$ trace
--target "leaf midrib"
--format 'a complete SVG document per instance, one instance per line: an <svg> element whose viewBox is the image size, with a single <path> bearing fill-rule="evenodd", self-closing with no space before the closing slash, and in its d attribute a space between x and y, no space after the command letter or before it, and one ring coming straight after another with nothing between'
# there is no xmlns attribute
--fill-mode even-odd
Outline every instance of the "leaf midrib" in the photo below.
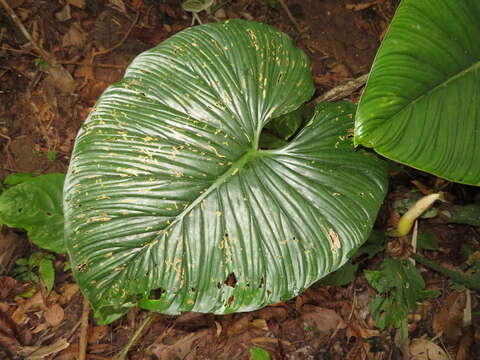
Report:
<svg viewBox="0 0 480 360"><path fill-rule="evenodd" d="M414 99L413 101L409 102L404 106L389 117L389 119L393 119L401 113L407 110L411 106L412 106L426 97L430 95L438 89L442 87L446 87L448 83L460 78L467 73L474 70L476 67L480 67L480 60L473 63L473 64L468 67L458 72L452 76L440 83L436 85L422 94Z"/></svg>
<svg viewBox="0 0 480 360"><path fill-rule="evenodd" d="M162 229L164 233L166 231L181 220L187 215L206 198L215 190L225 183L230 178L237 175L242 169L245 165L249 163L256 158L260 156L265 156L270 153L266 151L257 150L252 148L247 151L237 160L221 175L208 187L187 207L179 214L174 216L174 220L163 229ZM151 240L152 243L157 239L155 238Z"/></svg>

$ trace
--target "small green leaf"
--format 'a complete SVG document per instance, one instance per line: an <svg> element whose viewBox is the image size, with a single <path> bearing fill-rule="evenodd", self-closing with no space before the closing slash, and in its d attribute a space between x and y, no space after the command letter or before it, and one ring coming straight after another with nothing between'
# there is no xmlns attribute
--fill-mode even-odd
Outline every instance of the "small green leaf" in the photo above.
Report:
<svg viewBox="0 0 480 360"><path fill-rule="evenodd" d="M250 353L252 357L253 360L270 360L271 358L268 352L262 348L258 347L254 347L250 348Z"/></svg>
<svg viewBox="0 0 480 360"><path fill-rule="evenodd" d="M379 271L365 270L365 276L370 285L380 293L368 307L376 323L376 325L381 331L390 324L399 329L405 320L409 310L415 310L418 303L430 298L438 296L438 291L425 290L425 283L418 269L409 261L402 261L386 258L380 266Z"/></svg>
<svg viewBox="0 0 480 360"><path fill-rule="evenodd" d="M207 9L213 4L213 0L186 0L182 3L181 7L182 5L183 10L190 12L196 12L194 13L200 12Z"/></svg>
<svg viewBox="0 0 480 360"><path fill-rule="evenodd" d="M346 285L353 281L355 278L356 271L358 270L358 264L353 264L350 262L348 262L336 271L328 275L316 283L321 286L328 285L341 286Z"/></svg>
<svg viewBox="0 0 480 360"><path fill-rule="evenodd" d="M353 258L357 259L366 254L367 259L371 259L377 254L381 252L385 249L385 244L387 240L387 237L384 231L377 230L373 230L370 234L365 244L361 246L355 254Z"/></svg>
<svg viewBox="0 0 480 360"><path fill-rule="evenodd" d="M430 250L437 251L439 248L438 241L436 237L431 233L423 233L418 235L417 240L417 248L426 250Z"/></svg>
<svg viewBox="0 0 480 360"><path fill-rule="evenodd" d="M53 262L52 260L46 258L42 258L44 259L40 260L39 267L39 273L46 287L48 294L52 289L54 284L55 278L55 272Z"/></svg>
<svg viewBox="0 0 480 360"><path fill-rule="evenodd" d="M26 299L30 298L37 292L38 288L36 285L33 285L29 287L28 286L27 290L26 290L18 295L19 296Z"/></svg>
<svg viewBox="0 0 480 360"><path fill-rule="evenodd" d="M28 259L25 258L21 258L19 259L14 263L17 265L28 265Z"/></svg>
<svg viewBox="0 0 480 360"><path fill-rule="evenodd" d="M36 66L40 68L48 68L52 66L45 60L41 58L37 58L33 60L35 65Z"/></svg>
<svg viewBox="0 0 480 360"><path fill-rule="evenodd" d="M26 180L15 186L4 191L0 197L0 223L3 223L10 227L23 229L27 230L29 239L36 245L42 248L59 253L65 252L63 229L64 224L63 215L63 186L65 174L47 174Z"/></svg>
<svg viewBox="0 0 480 360"><path fill-rule="evenodd" d="M266 0L266 1L269 7L270 6L272 8L276 8L277 4L277 0Z"/></svg>
<svg viewBox="0 0 480 360"><path fill-rule="evenodd" d="M71 270L71 265L70 261L67 261L64 263L63 272L67 272L67 271Z"/></svg>
<svg viewBox="0 0 480 360"><path fill-rule="evenodd" d="M385 281L385 277L383 277L381 271L365 270L364 273L368 283L378 292L381 293L387 292L390 287L387 281Z"/></svg>
<svg viewBox="0 0 480 360"><path fill-rule="evenodd" d="M37 251L33 253L29 256L28 263L29 267L33 269L34 267L38 266L40 262L43 258L44 257L44 253L40 251Z"/></svg>
<svg viewBox="0 0 480 360"><path fill-rule="evenodd" d="M49 150L48 150L47 157L48 160L52 162L54 162L57 158L57 151Z"/></svg>

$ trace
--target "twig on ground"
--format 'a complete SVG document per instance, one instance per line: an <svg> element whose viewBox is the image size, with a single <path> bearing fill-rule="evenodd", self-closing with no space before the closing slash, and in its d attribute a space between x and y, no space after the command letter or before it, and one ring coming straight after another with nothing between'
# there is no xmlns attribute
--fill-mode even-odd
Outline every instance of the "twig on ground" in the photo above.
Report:
<svg viewBox="0 0 480 360"><path fill-rule="evenodd" d="M9 148L10 145L12 141L12 139L8 136L0 132L0 138L6 139L6 143L4 149L6 154L7 160L7 166L10 167L14 167L13 165L11 154Z"/></svg>
<svg viewBox="0 0 480 360"><path fill-rule="evenodd" d="M312 102L313 104L317 104L324 101L330 101L339 100L344 98L350 95L365 84L368 78L369 72L357 78L351 80L344 84L335 87L314 99Z"/></svg>
<svg viewBox="0 0 480 360"><path fill-rule="evenodd" d="M89 318L90 308L89 303L86 297L84 297L83 300L83 305L81 321L81 325L79 345L79 355L78 359L81 360L85 360L86 358L87 342L87 334L89 322Z"/></svg>
<svg viewBox="0 0 480 360"><path fill-rule="evenodd" d="M127 67L125 66L113 64L106 64L92 63L73 61L59 61L58 63L65 65L85 66L88 67L108 68L112 68L124 70Z"/></svg>
<svg viewBox="0 0 480 360"><path fill-rule="evenodd" d="M90 60L92 64L96 56L108 54L109 53L121 46L126 40L137 23L139 19L140 15L140 11L136 9L136 15L129 28L125 34L119 42L110 48L105 49L97 51L94 51L92 55Z"/></svg>
<svg viewBox="0 0 480 360"><path fill-rule="evenodd" d="M283 10L284 10L288 17L295 27L298 33L302 33L302 31L300 27L291 13L289 9L284 0L278 0Z"/></svg>
<svg viewBox="0 0 480 360"><path fill-rule="evenodd" d="M134 346L145 332L147 331L151 324L153 319L154 319L155 313L153 312L149 312L145 319L142 322L132 337L123 349L119 352L115 358L117 360L124 360L126 357L132 346Z"/></svg>
<svg viewBox="0 0 480 360"><path fill-rule="evenodd" d="M18 53L29 55L36 57L38 56L38 55L32 52L19 49L17 49L5 46L0 46L0 50L3 50Z"/></svg>
<svg viewBox="0 0 480 360"><path fill-rule="evenodd" d="M81 317L69 331L66 337L66 340L69 342L71 342L72 339L75 334L75 333L79 326L80 327L82 320L82 318Z"/></svg>
<svg viewBox="0 0 480 360"><path fill-rule="evenodd" d="M31 45L34 50L45 60L51 64L55 65L56 64L54 56L53 56L41 47L34 41L32 37L23 24L12 8L7 4L6 0L0 0L0 3L3 7L11 19Z"/></svg>

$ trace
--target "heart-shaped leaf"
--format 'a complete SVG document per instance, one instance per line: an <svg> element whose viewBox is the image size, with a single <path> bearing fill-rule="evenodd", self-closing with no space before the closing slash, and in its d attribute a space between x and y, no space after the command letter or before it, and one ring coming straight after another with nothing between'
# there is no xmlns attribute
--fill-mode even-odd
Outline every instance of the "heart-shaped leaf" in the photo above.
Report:
<svg viewBox="0 0 480 360"><path fill-rule="evenodd" d="M367 237L386 190L386 178L384 164L373 155L353 150L352 135L354 105L345 103L320 105L307 126L288 144L278 149L261 150L258 145L262 129L269 120L293 111L312 96L313 88L308 58L294 47L287 36L264 24L237 20L189 28L137 57L128 69L123 80L107 89L86 121L77 138L65 186L66 242L75 275L101 323L111 322L137 304L147 309L172 314L190 310L218 314L252 310L293 297L314 282L344 264L348 257Z"/></svg>
<svg viewBox="0 0 480 360"><path fill-rule="evenodd" d="M385 157L457 182L480 186L480 4L479 0L403 0L377 55L365 90L358 108L355 127L355 142L373 148Z"/></svg>

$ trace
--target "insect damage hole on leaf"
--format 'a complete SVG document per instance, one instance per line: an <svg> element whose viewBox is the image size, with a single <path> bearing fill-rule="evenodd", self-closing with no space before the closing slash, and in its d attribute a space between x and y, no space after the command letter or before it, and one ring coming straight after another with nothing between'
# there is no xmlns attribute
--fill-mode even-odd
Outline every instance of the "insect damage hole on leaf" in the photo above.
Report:
<svg viewBox="0 0 480 360"><path fill-rule="evenodd" d="M224 284L230 287L235 287L237 283L237 281L236 277L234 273L230 273L227 278L224 282Z"/></svg>

